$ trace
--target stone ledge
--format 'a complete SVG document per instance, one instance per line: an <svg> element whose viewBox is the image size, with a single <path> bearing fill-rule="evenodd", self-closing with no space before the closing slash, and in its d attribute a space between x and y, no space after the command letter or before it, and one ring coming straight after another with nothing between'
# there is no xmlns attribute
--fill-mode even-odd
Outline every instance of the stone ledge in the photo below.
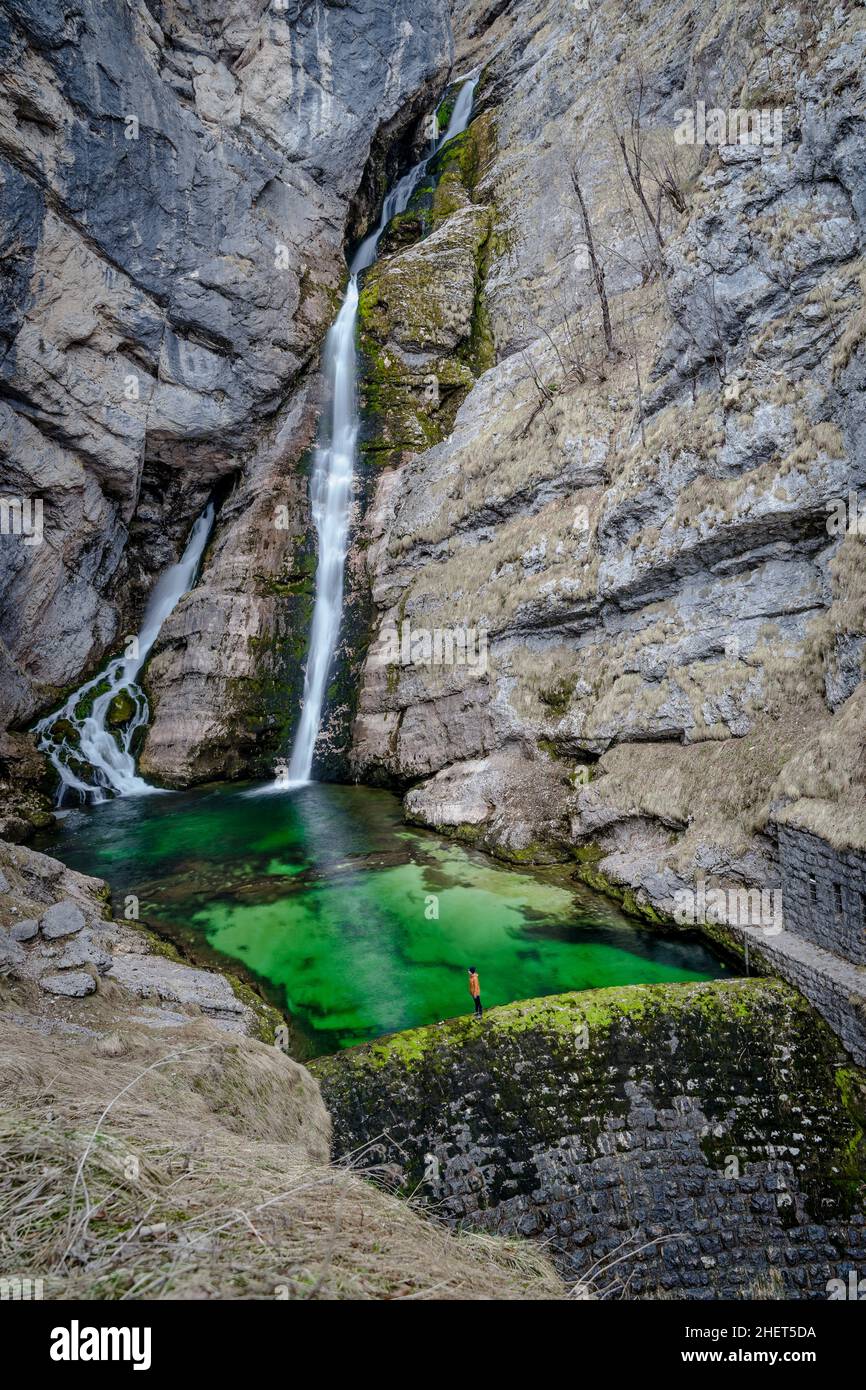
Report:
<svg viewBox="0 0 866 1390"><path fill-rule="evenodd" d="M844 960L819 946L788 931L770 935L759 927L715 926L701 923L700 930L712 940L732 950L742 958L748 944L749 960L753 965L783 979L800 991L828 1023L858 1065L866 1066L866 968Z"/></svg>

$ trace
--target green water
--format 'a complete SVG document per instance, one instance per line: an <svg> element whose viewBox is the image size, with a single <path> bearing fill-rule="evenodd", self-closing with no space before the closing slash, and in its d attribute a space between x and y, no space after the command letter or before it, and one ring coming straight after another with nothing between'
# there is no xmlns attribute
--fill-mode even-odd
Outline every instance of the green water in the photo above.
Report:
<svg viewBox="0 0 866 1390"><path fill-rule="evenodd" d="M69 815L42 846L76 869L105 878L112 887L115 915L122 915L125 894L138 895L141 918L181 945L193 958L211 963L215 954L239 962L292 1021L306 1055L316 1055L392 1032L470 1011L466 967L478 967L485 1007L560 991L629 983L715 978L728 972L697 937L662 934L634 923L607 901L572 883L565 871L514 870L471 850L402 824L399 801L387 791L315 784L291 793L251 797L234 787L117 800Z"/></svg>

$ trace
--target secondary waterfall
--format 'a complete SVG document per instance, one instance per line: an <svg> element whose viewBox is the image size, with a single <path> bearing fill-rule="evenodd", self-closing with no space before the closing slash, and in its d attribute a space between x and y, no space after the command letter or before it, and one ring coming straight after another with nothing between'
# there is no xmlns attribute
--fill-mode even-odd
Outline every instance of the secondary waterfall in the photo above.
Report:
<svg viewBox="0 0 866 1390"><path fill-rule="evenodd" d="M311 509L318 540L318 557L313 614L300 720L288 769L288 786L303 785L310 780L316 739L319 733L327 679L336 647L341 619L350 509L359 422L355 340L360 274L376 260L380 237L392 219L404 211L435 153L449 140L464 131L469 121L478 76L467 79L460 88L446 129L425 158L403 176L385 198L377 228L362 241L351 260L347 290L340 311L325 340L322 364L331 408L323 414L315 455L311 491ZM283 790L286 784L278 781L270 790Z"/></svg>
<svg viewBox="0 0 866 1390"><path fill-rule="evenodd" d="M62 707L35 725L40 749L47 754L62 780L57 803L61 806L68 791L76 794L80 801L104 802L113 795L128 796L159 791L137 775L133 747L136 731L147 722L149 711L145 694L135 681L163 625L183 595L193 586L213 524L215 509L212 501L194 524L181 559L161 574L149 598L140 633L128 645L130 655L112 660L107 668L72 694ZM132 707L128 718L112 730L110 717L112 701L121 693L127 694Z"/></svg>

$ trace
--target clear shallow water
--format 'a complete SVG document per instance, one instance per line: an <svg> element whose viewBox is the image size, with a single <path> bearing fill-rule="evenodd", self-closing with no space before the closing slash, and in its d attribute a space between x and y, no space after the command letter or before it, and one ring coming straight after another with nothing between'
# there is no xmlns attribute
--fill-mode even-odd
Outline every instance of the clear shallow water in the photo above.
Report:
<svg viewBox="0 0 866 1390"><path fill-rule="evenodd" d="M248 798L236 787L218 787L158 797L127 798L69 813L58 832L39 844L76 869L106 878L113 890L115 914L122 915L125 894L139 896L141 917L202 960L228 956L258 978L271 1000L290 1015L307 1055L318 1055L382 1035L470 1011L466 970L477 965L485 1007L566 990L632 983L715 978L729 972L696 936L666 935L641 927L558 871L529 872L506 867L472 850L402 824L399 800L386 791L313 783L279 797ZM439 917L429 917L434 894Z"/></svg>

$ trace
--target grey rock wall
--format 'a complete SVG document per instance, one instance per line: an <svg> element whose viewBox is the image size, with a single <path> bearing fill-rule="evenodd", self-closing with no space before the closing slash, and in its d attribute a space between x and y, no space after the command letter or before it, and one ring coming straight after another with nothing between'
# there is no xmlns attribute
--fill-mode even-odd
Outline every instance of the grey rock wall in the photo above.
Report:
<svg viewBox="0 0 866 1390"><path fill-rule="evenodd" d="M495 359L462 401L450 436L404 460L380 485L366 553L381 629L407 618L415 628L481 627L489 637L487 676L456 667L388 666L383 639L371 642L355 730L356 773L408 787L410 814L509 854L600 849L602 873L662 910L699 872L750 887L779 881L773 846L763 833L771 808L797 796L863 808L862 738L863 538L827 528L829 507L864 485L864 24L860 5L827 9L737 7L706 0L684 13L676 3L498 6L468 0L455 11L459 61L484 64L475 128L486 122L488 156L471 197L492 219L482 287ZM678 112L709 108L778 112L781 137L776 145L677 143ZM657 237L628 181L618 140L638 110L651 205L660 207ZM582 190L604 275L612 326L612 350L606 346L574 178ZM791 765L823 740L821 748L795 776ZM399 275L400 254L380 274ZM470 776L481 795L464 794Z"/></svg>
<svg viewBox="0 0 866 1390"><path fill-rule="evenodd" d="M315 429L317 353L342 288L344 230L378 129L420 115L447 77L452 51L448 5L365 0L357 4L174 3L10 0L0 20L0 246L4 253L0 293L0 493L44 497L46 543L26 550L15 536L0 538L2 717L19 725L97 663L134 626L155 576L178 552L211 487L232 479L240 504L224 514L204 570L205 609L176 611L150 684L157 716L148 765L170 782L237 768L236 747L250 754L272 714L260 692L281 674L271 647L283 634L270 590L296 575L307 546L308 502L300 461ZM290 610L288 623L302 639L295 666L303 655L307 613ZM285 506L290 524L275 532L274 511ZM194 701L200 712L195 728L180 716Z"/></svg>

